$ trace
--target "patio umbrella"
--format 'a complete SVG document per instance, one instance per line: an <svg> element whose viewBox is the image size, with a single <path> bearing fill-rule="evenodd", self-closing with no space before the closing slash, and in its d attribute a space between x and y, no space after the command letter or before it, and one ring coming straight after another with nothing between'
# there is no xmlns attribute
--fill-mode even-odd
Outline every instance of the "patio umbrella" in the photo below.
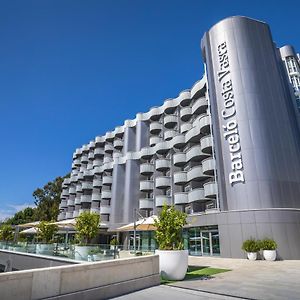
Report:
<svg viewBox="0 0 300 300"><path fill-rule="evenodd" d="M29 227L37 227L39 225L40 221L34 221L36 222L31 222L24 224L20 224L16 226L20 227L26 227L24 228Z"/></svg>
<svg viewBox="0 0 300 300"><path fill-rule="evenodd" d="M36 234L37 232L37 228L33 227L26 229L21 231L20 233L25 234Z"/></svg>
<svg viewBox="0 0 300 300"><path fill-rule="evenodd" d="M117 231L132 231L135 229L138 231L152 231L156 230L156 227L154 225L154 221L158 219L159 218L155 215L153 215L151 216L146 218L140 219L134 223L134 222L123 226L117 229Z"/></svg>

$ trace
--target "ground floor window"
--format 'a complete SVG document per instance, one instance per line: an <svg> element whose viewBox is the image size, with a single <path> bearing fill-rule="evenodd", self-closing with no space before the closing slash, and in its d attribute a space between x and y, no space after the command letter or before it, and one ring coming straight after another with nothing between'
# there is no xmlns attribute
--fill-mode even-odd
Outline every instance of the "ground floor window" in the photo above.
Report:
<svg viewBox="0 0 300 300"><path fill-rule="evenodd" d="M185 244L189 251L189 255L202 256L216 256L220 255L220 251L219 234L217 226L207 226L205 227L196 227L190 228L185 230Z"/></svg>

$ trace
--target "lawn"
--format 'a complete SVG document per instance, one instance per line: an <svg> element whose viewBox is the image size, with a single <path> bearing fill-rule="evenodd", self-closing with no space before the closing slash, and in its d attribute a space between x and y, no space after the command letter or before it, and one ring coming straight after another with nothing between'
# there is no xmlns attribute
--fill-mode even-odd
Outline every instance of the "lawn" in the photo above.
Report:
<svg viewBox="0 0 300 300"><path fill-rule="evenodd" d="M187 273L184 279L184 280L199 279L209 279L213 278L213 275L225 272L232 271L228 269L211 268L211 267L202 266L204 267L198 266L189 266L188 269ZM161 284L166 284L176 282L174 281L166 280L162 278L161 279Z"/></svg>

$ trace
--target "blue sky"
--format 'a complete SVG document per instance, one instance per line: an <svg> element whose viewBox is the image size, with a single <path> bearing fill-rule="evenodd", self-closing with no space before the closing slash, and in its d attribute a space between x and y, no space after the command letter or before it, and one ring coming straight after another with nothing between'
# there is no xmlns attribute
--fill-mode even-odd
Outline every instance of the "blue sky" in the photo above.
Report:
<svg viewBox="0 0 300 300"><path fill-rule="evenodd" d="M200 48L200 40L205 32L215 23L230 15L244 15L266 21L271 27L274 39L279 47L287 43L294 45L300 52L299 1L285 1L279 6L273 1L228 1L126 0L89 1L61 0L26 1L0 0L0 130L1 142L0 153L1 161L0 184L0 219L9 216L17 210L33 204L32 192L57 176L64 175L70 171L72 154L76 148L122 123L125 119L134 118L136 113L146 111L152 106L161 104L164 99L174 97L183 89L190 88L195 81L201 78L203 70Z"/></svg>

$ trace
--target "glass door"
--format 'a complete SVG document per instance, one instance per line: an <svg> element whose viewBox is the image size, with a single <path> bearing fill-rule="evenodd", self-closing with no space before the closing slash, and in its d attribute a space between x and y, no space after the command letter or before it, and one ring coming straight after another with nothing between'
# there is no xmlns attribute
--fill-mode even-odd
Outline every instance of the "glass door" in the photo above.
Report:
<svg viewBox="0 0 300 300"><path fill-rule="evenodd" d="M211 251L211 233L209 232L201 232L202 236L202 240L201 238L202 244L202 248L203 250L202 255L207 256L207 255L211 255L212 254Z"/></svg>

